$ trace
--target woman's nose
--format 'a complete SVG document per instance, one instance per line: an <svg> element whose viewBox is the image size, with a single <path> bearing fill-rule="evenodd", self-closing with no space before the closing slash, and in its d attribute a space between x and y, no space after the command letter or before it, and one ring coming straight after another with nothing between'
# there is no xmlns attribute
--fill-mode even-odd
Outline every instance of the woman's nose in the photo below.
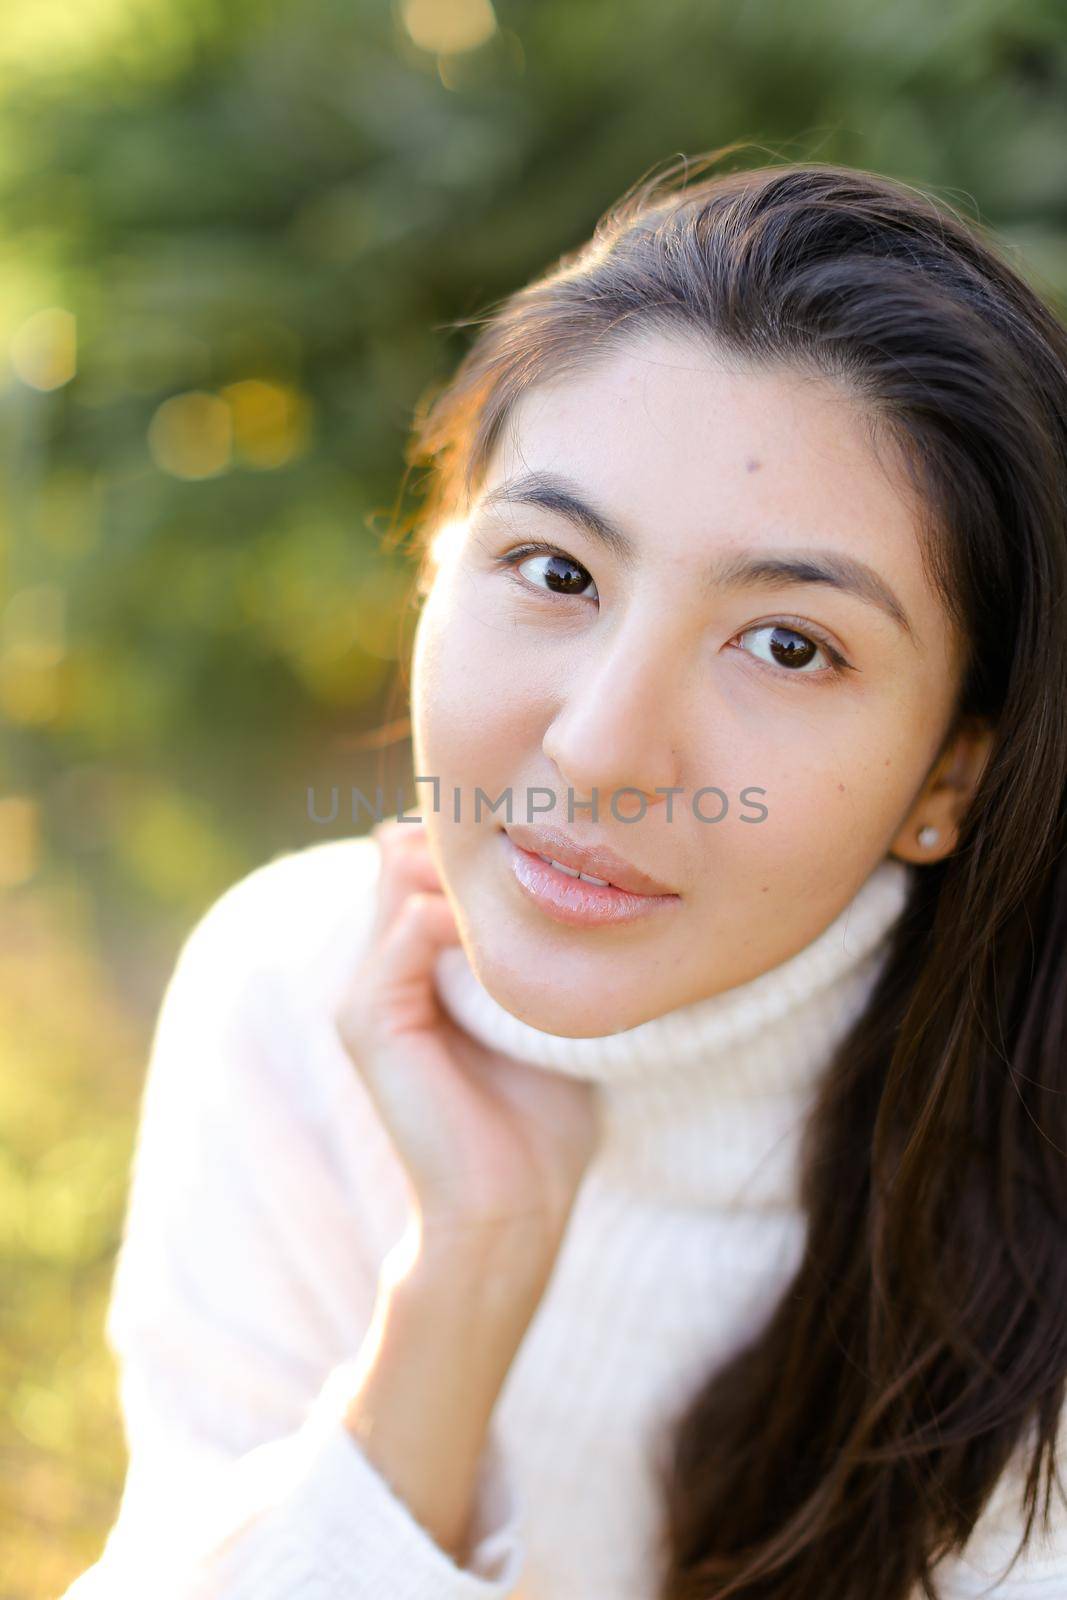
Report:
<svg viewBox="0 0 1067 1600"><path fill-rule="evenodd" d="M593 665L577 667L562 703L544 735L542 747L578 800L591 797L594 789L598 797L598 815L610 814L611 794L618 789L637 790L652 805L665 802L666 796L655 791L678 785L679 766L674 746L674 706L679 676L674 652L666 645L659 651L633 649L631 633L629 642L620 635L614 647ZM623 795L616 804L620 816L631 815L638 802L634 795Z"/></svg>

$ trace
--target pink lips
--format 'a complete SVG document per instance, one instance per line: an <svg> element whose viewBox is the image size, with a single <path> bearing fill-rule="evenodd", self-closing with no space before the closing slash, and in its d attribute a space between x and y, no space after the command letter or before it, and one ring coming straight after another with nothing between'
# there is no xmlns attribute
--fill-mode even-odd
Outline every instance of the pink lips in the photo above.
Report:
<svg viewBox="0 0 1067 1600"><path fill-rule="evenodd" d="M506 830L513 843L522 849L544 856L586 875L606 880L614 887L645 896L670 895L675 893L669 885L655 879L604 844L582 844L557 826L508 823Z"/></svg>
<svg viewBox="0 0 1067 1600"><path fill-rule="evenodd" d="M505 831L501 835L510 870L521 891L546 914L554 920L573 926L589 927L630 922L680 902L680 896L673 893L643 894L609 884L603 886L568 875L541 858L539 854L517 844Z"/></svg>

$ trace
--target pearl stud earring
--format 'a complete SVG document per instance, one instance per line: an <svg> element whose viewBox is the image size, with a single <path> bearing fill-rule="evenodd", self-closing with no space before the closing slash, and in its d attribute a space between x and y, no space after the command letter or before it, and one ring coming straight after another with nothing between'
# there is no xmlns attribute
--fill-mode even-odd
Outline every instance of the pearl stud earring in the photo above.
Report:
<svg viewBox="0 0 1067 1600"><path fill-rule="evenodd" d="M924 847L931 847L938 841L939 835L939 830L933 826L927 825L919 829L916 836L919 844Z"/></svg>

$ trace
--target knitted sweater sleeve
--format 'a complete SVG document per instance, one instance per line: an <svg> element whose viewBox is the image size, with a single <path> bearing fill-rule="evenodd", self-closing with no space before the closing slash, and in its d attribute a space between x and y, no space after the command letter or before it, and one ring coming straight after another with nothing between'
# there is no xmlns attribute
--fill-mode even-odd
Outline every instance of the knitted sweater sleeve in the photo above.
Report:
<svg viewBox="0 0 1067 1600"><path fill-rule="evenodd" d="M324 1134L322 1076L346 1070L327 1022L287 989L284 975L258 957L264 920L279 915L277 884L294 882L299 853L252 873L214 903L186 940L162 1000L145 1079L123 1236L108 1311L107 1338L116 1360L129 1461L121 1504L100 1559L65 1592L68 1600L341 1600L506 1600L515 1590L522 1561L519 1502L492 1424L481 1461L464 1565L459 1565L425 1531L343 1425L342 1413L373 1307L379 1263L333 1145Z"/></svg>

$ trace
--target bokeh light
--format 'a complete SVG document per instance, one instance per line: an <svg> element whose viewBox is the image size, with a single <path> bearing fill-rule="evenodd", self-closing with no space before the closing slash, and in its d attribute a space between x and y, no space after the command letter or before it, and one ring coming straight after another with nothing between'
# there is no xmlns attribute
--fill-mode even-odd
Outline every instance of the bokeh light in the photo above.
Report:
<svg viewBox="0 0 1067 1600"><path fill-rule="evenodd" d="M0 888L10 888L28 881L37 869L40 853L40 836L38 808L35 799L26 795L0 795Z"/></svg>
<svg viewBox="0 0 1067 1600"><path fill-rule="evenodd" d="M412 41L423 50L440 54L460 53L476 48L492 37L498 25L491 0L402 0L401 15L405 28Z"/></svg>
<svg viewBox="0 0 1067 1600"><path fill-rule="evenodd" d="M213 477L227 470L231 463L233 440L233 419L231 409L218 395L199 391L192 391L172 397L158 407L149 425L148 440L152 456L160 468L178 478L193 480Z"/></svg>
<svg viewBox="0 0 1067 1600"><path fill-rule="evenodd" d="M0 713L19 724L47 724L55 719L60 710L62 681L60 670L66 654L66 595L56 584L43 583L24 587L13 594L0 617Z"/></svg>
<svg viewBox="0 0 1067 1600"><path fill-rule="evenodd" d="M257 379L247 379L224 386L220 392L221 399L230 407L234 442L239 457L249 466L268 469L283 466L305 451L309 442L311 408L308 398L291 385Z"/></svg>
<svg viewBox="0 0 1067 1600"><path fill-rule="evenodd" d="M59 307L50 307L37 312L26 320L15 332L10 342L10 359L13 370L26 385L42 391L49 391L65 385L75 376L77 365L76 318L71 312Z"/></svg>

